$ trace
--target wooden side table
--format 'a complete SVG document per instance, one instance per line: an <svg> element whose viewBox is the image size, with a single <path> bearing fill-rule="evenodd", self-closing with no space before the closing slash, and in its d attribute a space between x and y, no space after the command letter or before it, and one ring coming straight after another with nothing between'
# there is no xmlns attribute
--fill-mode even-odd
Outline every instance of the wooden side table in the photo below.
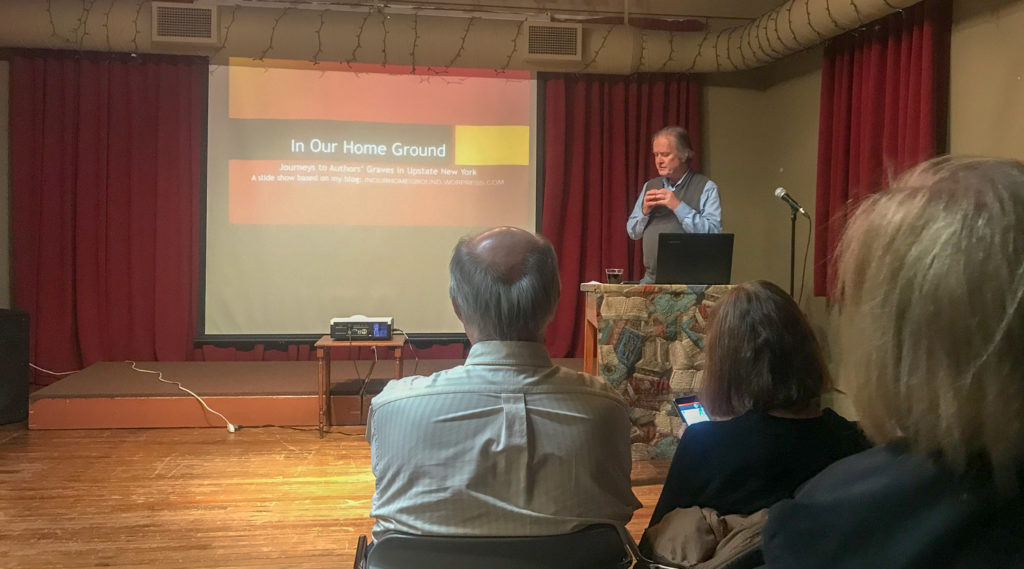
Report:
<svg viewBox="0 0 1024 569"><path fill-rule="evenodd" d="M328 335L321 337L314 345L317 358L317 388L319 408L318 413L318 434L322 438L330 424L330 408L329 404L330 392L330 385L331 349L337 347L373 347L393 350L394 357L395 379L400 379L403 375L403 349L407 339L404 334L395 334L391 340L377 341L357 340L334 340Z"/></svg>

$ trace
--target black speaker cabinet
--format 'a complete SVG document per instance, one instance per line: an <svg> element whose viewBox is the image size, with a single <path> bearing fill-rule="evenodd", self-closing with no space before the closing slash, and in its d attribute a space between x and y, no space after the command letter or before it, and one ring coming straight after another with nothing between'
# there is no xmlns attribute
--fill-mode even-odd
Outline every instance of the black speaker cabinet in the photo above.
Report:
<svg viewBox="0 0 1024 569"><path fill-rule="evenodd" d="M18 310L0 309L0 424L14 423L26 420L28 416L29 388L29 315Z"/></svg>

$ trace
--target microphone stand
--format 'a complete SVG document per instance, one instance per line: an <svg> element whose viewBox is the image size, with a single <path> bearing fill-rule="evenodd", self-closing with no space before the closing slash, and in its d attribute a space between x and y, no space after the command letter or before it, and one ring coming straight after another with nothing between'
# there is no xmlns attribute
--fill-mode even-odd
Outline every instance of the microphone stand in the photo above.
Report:
<svg viewBox="0 0 1024 569"><path fill-rule="evenodd" d="M795 290L794 288L795 256L795 229L797 214L797 209L791 206L790 209L791 213L790 217L791 221L790 258L790 282L789 291L792 298Z"/></svg>

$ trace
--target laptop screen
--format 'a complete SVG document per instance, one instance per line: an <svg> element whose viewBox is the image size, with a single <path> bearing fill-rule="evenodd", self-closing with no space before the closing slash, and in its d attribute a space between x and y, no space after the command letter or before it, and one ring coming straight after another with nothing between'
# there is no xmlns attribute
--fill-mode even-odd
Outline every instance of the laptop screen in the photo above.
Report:
<svg viewBox="0 0 1024 569"><path fill-rule="evenodd" d="M699 285L726 284L730 283L734 234L722 233L708 234L686 233L663 233L659 236L655 283L662 284L688 284Z"/></svg>

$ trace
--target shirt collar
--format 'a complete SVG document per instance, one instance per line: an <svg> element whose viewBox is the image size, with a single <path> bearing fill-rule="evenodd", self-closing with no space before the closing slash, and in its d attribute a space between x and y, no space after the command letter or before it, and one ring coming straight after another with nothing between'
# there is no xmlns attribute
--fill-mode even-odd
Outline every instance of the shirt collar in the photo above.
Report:
<svg viewBox="0 0 1024 569"><path fill-rule="evenodd" d="M673 191L677 189L690 177L692 173L692 169L688 168L681 177L671 188Z"/></svg>
<svg viewBox="0 0 1024 569"><path fill-rule="evenodd" d="M472 346L466 360L466 365L509 365L539 367L552 367L553 363L543 344L532 342L510 341L481 341Z"/></svg>

